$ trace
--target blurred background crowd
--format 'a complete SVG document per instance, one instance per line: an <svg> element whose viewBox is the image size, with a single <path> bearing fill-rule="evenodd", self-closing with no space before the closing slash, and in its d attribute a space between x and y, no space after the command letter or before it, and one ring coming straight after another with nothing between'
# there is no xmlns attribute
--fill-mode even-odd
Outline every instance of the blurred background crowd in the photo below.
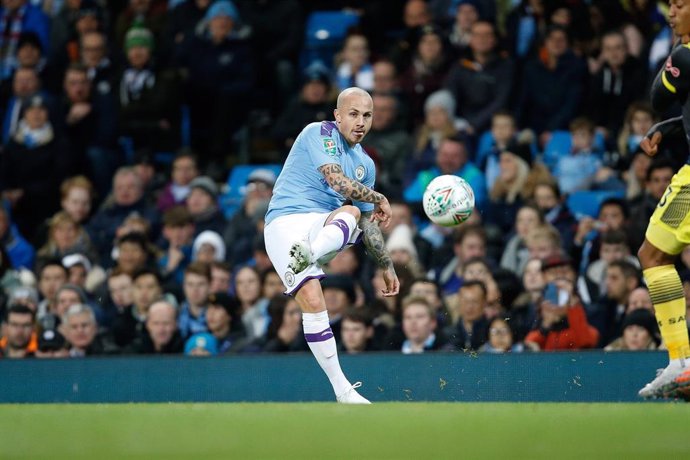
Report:
<svg viewBox="0 0 690 460"><path fill-rule="evenodd" d="M675 42L665 19L665 3L648 0L275 0L118 0L2 0L0 11L0 186L4 206L0 208L0 357L57 357L141 353L214 354L306 351L299 307L288 297L264 250L263 219L276 177L294 139L307 123L331 119L337 92L354 84L371 92L375 109L372 129L362 144L377 165L377 188L391 200L395 221L384 231L401 283L401 295L384 299L380 275L360 245L346 250L328 264L323 286L333 330L344 352L395 351L511 352L578 349L645 350L663 347L635 254L644 237L647 222L677 168L688 160L686 139L666 139L661 153L652 160L640 152L639 142L654 122L679 113L656 114L647 103L650 84ZM469 221L455 228L441 228L425 220L420 203L425 186L438 174L457 174L472 184L478 204ZM690 251L685 250L678 262L685 288L690 291Z"/></svg>

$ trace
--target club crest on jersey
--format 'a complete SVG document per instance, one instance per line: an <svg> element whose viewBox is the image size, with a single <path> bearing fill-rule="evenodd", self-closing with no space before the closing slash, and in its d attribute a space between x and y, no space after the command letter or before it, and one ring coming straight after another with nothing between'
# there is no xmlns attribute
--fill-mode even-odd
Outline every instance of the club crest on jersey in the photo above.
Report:
<svg viewBox="0 0 690 460"><path fill-rule="evenodd" d="M359 165L356 169L355 172L355 176L358 181L360 181L364 178L365 174L365 169L363 165Z"/></svg>
<svg viewBox="0 0 690 460"><path fill-rule="evenodd" d="M670 55L666 62L665 67L665 71L669 72L674 78L678 78L680 76L680 72L679 68L673 66L672 63Z"/></svg>
<svg viewBox="0 0 690 460"><path fill-rule="evenodd" d="M287 271L285 274L285 280L287 284L288 287L292 287L294 285L295 279L294 275L291 271Z"/></svg>
<svg viewBox="0 0 690 460"><path fill-rule="evenodd" d="M336 156L337 152L337 147L335 141L331 138L326 136L323 140L324 149L326 153L330 156Z"/></svg>

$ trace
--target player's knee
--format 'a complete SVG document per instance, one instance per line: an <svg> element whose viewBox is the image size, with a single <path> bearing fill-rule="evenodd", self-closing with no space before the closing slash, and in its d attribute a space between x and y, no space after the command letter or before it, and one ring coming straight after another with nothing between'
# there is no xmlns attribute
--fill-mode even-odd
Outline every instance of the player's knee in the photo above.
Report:
<svg viewBox="0 0 690 460"><path fill-rule="evenodd" d="M361 211L356 206L348 205L342 207L341 211L344 212L348 213L354 216L356 220L360 220L359 219L361 215Z"/></svg>
<svg viewBox="0 0 690 460"><path fill-rule="evenodd" d="M645 240L639 249L637 255L642 269L646 269L666 265L674 264L674 256L665 253L654 246Z"/></svg>
<svg viewBox="0 0 690 460"><path fill-rule="evenodd" d="M305 311L310 312L320 311L325 308L325 304L319 281L317 280L310 280L301 287L297 294L296 298Z"/></svg>

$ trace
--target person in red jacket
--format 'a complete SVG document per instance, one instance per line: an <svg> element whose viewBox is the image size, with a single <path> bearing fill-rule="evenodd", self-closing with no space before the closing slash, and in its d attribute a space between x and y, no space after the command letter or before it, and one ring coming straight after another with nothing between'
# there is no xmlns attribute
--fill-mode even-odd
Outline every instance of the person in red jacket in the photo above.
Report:
<svg viewBox="0 0 690 460"><path fill-rule="evenodd" d="M526 345L531 347L535 345L541 350L575 350L595 347L599 339L599 332L588 323L583 305L574 288L576 276L569 259L556 256L548 259L543 262L544 277L547 284L544 295L539 303L540 317L538 327L529 332L524 340ZM551 285L556 296L547 295Z"/></svg>

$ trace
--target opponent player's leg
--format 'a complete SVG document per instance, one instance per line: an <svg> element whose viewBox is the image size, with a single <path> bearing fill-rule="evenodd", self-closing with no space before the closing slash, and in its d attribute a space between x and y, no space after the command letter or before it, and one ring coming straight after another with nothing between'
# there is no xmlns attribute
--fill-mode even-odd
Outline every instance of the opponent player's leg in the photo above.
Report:
<svg viewBox="0 0 690 460"><path fill-rule="evenodd" d="M321 286L317 279L310 279L303 284L296 293L295 298L303 313L303 326L305 337L310 349L328 378L332 386L338 402L354 404L369 404L368 400L359 395L356 390L362 383L352 385L344 375L339 363L335 338L331 329Z"/></svg>
<svg viewBox="0 0 690 460"><path fill-rule="evenodd" d="M690 355L690 347L685 316L686 306L682 284L674 264L676 257L659 249L646 238L638 253L639 258L654 307L656 317L662 337L669 353L669 365L651 382L638 392L644 397L657 397L666 396L674 390L676 385L675 379L681 375L690 361L685 362ZM653 222L649 225L653 232Z"/></svg>
<svg viewBox="0 0 690 460"><path fill-rule="evenodd" d="M296 274L300 273L310 265L317 261L325 255L341 249L347 244L356 228L361 214L357 207L348 205L339 208L331 213L322 227L311 241L305 240L301 240L294 243L290 249L290 261L289 268Z"/></svg>

